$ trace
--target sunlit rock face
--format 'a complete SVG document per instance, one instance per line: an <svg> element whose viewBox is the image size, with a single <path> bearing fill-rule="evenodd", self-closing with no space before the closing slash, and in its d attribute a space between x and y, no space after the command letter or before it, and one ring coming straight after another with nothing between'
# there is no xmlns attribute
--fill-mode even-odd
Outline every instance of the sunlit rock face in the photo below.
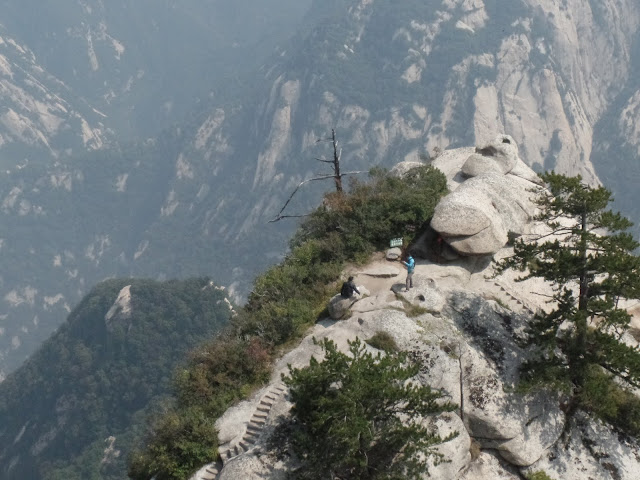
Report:
<svg viewBox="0 0 640 480"><path fill-rule="evenodd" d="M413 381L440 390L460 407L453 412L424 419L431 431L443 437L456 431L456 438L436 448L450 462L429 466L429 477L425 471L424 480L517 480L539 471L547 472L551 478L583 479L586 471L591 478L611 480L636 480L640 465L640 447L637 441L618 434L611 428L583 413L567 420L563 408L568 400L564 394L547 391L523 392L517 389L521 366L528 354L522 343L535 310L549 308L546 299L552 288L539 278L517 282L518 272L509 272L494 279L492 264L478 257L467 256L445 265L419 259L414 276L415 287L407 292L402 288L404 276L377 278L366 275L380 260L349 273L356 276L355 282L368 290L368 297L355 299L343 320L323 319L312 327L305 338L275 363L270 383L249 398L230 408L216 423L219 434L222 461L204 466L191 480L206 480L216 471L219 479L284 479L302 463L291 448L285 457L274 455L274 442L284 442L277 428L290 420L291 402L281 375L308 365L312 356L321 361L323 354L317 342L327 338L335 342L339 350L348 352L348 342L358 338L364 341L379 332L386 332L420 369ZM407 309L409 305L423 307L425 313L416 316ZM498 256L510 255L509 247L497 251Z"/></svg>
<svg viewBox="0 0 640 480"><path fill-rule="evenodd" d="M512 137L503 134L496 137L494 141L478 147L469 155L467 150L453 150L449 155L437 158L434 162L434 166L442 166L452 181L448 182L453 191L441 200L435 210L431 226L454 251L461 255L491 255L501 249L507 243L509 233L521 235L526 232L528 225L535 213L535 205L533 199L540 181L537 175L518 157L518 148Z"/></svg>

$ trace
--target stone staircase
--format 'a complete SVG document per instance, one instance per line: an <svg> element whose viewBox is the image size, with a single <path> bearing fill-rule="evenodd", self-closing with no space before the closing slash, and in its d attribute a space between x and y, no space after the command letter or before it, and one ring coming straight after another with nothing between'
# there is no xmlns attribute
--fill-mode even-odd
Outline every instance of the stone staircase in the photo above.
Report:
<svg viewBox="0 0 640 480"><path fill-rule="evenodd" d="M254 446L264 427L271 409L276 400L286 391L286 387L282 384L275 384L263 395L247 425L245 432L241 439L236 443L225 449L219 449L219 461L208 464L190 479L192 480L216 480L225 463L249 450Z"/></svg>
<svg viewBox="0 0 640 480"><path fill-rule="evenodd" d="M497 287L502 295L507 300L507 304L512 310L516 310L524 311L532 315L536 314L536 307L532 306L527 303L523 302L520 298L512 293L505 285L500 282L494 280L493 284Z"/></svg>

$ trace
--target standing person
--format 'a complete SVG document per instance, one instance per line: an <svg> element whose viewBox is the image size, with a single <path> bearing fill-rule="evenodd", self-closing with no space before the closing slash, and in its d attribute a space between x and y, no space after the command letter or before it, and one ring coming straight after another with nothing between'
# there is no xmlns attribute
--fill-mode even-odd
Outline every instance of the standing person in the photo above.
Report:
<svg viewBox="0 0 640 480"><path fill-rule="evenodd" d="M406 291L413 287L413 283L412 279L415 267L415 261L411 255L409 254L407 258L407 262L403 261L401 262L407 267L406 288L405 292Z"/></svg>
<svg viewBox="0 0 640 480"><path fill-rule="evenodd" d="M360 293L356 286L354 282L354 276L349 276L348 281L343 283L341 290L341 296L344 298L350 298L353 294L355 291L357 294L361 294Z"/></svg>

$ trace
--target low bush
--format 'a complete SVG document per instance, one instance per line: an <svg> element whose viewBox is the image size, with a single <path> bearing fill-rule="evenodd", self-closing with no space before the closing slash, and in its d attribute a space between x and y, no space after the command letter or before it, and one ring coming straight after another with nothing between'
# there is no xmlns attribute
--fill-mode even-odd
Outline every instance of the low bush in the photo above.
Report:
<svg viewBox="0 0 640 480"><path fill-rule="evenodd" d="M369 345L377 349L382 350L389 353L398 351L398 347L393 337L389 333L382 331L377 331L371 338L366 341Z"/></svg>
<svg viewBox="0 0 640 480"><path fill-rule="evenodd" d="M591 366L584 387L585 394L581 396L581 407L626 433L637 438L640 437L640 398L622 387L615 382L612 376L596 366Z"/></svg>

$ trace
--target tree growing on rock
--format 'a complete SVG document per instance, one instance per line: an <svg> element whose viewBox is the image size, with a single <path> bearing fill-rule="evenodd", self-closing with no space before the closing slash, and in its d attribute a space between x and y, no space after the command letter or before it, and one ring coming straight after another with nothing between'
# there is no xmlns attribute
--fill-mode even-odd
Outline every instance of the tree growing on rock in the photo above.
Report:
<svg viewBox="0 0 640 480"><path fill-rule="evenodd" d="M366 173L363 171L355 171L345 172L341 171L340 161L342 153L342 149L338 147L338 143L336 136L335 129L331 129L331 137L324 139L318 139L316 143L328 140L332 142L333 148L333 158L329 159L324 158L316 158L314 160L331 165L333 172L320 174L302 181L298 184L274 219L270 220L270 224L285 218L299 218L307 216L307 214L299 215L284 215L283 213L299 189L304 185L311 182L332 179L334 180L337 194L342 194L343 190L343 185L342 178L345 176Z"/></svg>
<svg viewBox="0 0 640 480"><path fill-rule="evenodd" d="M294 422L290 441L293 448L303 461L303 467L296 472L296 477L306 479L419 479L426 470L428 457L434 454L436 463L444 460L432 447L453 438L455 434L443 439L431 432L420 420L427 416L456 409L455 405L442 401L442 394L427 387L408 381L419 372L419 365L408 364L405 354L372 355L358 339L350 343L349 355L340 352L333 341L326 339L320 343L326 357L321 363L312 357L310 366L300 369L292 369L284 381L290 389L291 400L294 404L292 411Z"/></svg>
<svg viewBox="0 0 640 480"><path fill-rule="evenodd" d="M629 220L607 208L612 199L610 191L602 187L593 188L583 184L580 177L568 177L551 172L540 176L549 187L536 200L542 212L535 218L549 226L549 233L530 239L520 238L514 242L514 255L497 263L498 274L510 268L525 272L520 281L536 276L546 280L554 286L553 302L556 306L548 313L538 313L530 326L530 343L536 347L538 355L523 365L523 379L532 383L555 383L570 387L572 400L568 406L570 413L578 407L589 407L598 388L605 372L621 379L631 386L640 387L640 349L627 346L622 337L629 327L630 315L620 304L620 300L640 298L640 260L633 252L639 245L626 230L632 225ZM614 417L620 412L611 412Z"/></svg>

